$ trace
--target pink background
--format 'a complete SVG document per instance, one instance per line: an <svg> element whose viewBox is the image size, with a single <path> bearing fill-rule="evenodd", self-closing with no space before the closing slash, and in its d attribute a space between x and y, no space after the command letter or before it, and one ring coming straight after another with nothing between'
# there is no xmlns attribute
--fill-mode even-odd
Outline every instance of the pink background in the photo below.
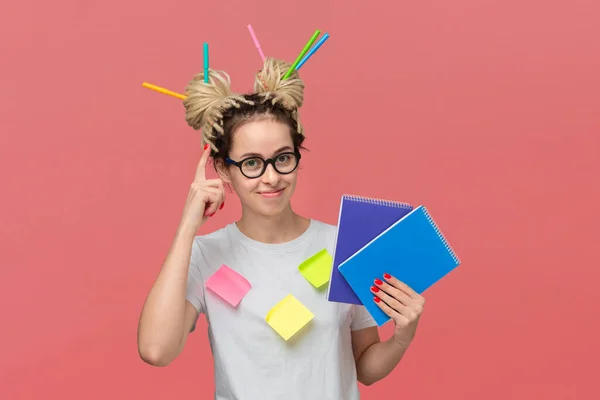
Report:
<svg viewBox="0 0 600 400"><path fill-rule="evenodd" d="M301 114L309 137L294 206L299 212L335 224L340 195L345 192L426 204L462 259L463 265L427 293L428 305L413 346L391 376L371 387L360 387L364 399L599 399L596 369L600 357L598 224L600 124L600 3L591 0L431 1L226 1L21 1L4 2L0 16L0 297L2 325L0 332L0 397L4 399L212 399L213 372L204 319L182 355L165 370L144 365L136 353L136 329L140 309L170 245L201 150L198 133L187 127L180 100L142 88L143 80L180 92L202 65L202 42L210 42L211 67L230 72L235 91L248 91L261 61L245 26L251 22L266 54L293 61L316 28L332 36L300 72L306 83L306 103ZM210 232L239 217L240 207L231 195L227 204L200 232ZM391 324L381 329L383 339L391 334ZM325 177L333 171L342 174L338 180Z"/></svg>

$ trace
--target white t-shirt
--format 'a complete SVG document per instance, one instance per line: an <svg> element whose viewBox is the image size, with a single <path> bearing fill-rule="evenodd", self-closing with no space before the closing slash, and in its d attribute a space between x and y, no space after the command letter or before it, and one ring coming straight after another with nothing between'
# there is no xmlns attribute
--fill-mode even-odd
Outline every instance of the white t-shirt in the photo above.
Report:
<svg viewBox="0 0 600 400"><path fill-rule="evenodd" d="M325 248L333 255L336 227L316 220L311 220L309 227L301 236L289 242L280 244L267 244L255 241L244 235L234 223L207 235L197 236L194 240L188 278L186 297L208 320L208 335L213 356L217 400L359 400L355 363L351 345L351 331L377 325L364 307L342 303L330 302L326 299L327 285L317 290L300 274L298 267L303 261ZM270 309L290 293L315 315L307 327L286 341L266 322L265 318ZM204 287L204 283L223 263L250 281L251 289L235 308Z"/></svg>

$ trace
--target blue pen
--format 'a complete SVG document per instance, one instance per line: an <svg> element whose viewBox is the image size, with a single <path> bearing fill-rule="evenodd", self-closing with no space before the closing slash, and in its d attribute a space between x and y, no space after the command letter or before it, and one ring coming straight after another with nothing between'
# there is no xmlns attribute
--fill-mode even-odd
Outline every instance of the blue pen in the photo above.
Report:
<svg viewBox="0 0 600 400"><path fill-rule="evenodd" d="M204 82L207 83L208 83L209 71L209 60L208 47L208 43L204 43L204 54L203 52L204 58Z"/></svg>
<svg viewBox="0 0 600 400"><path fill-rule="evenodd" d="M326 33L315 45L313 48L311 48L301 61L298 64L295 69L295 70L299 70L301 67L319 48L329 37L329 33Z"/></svg>

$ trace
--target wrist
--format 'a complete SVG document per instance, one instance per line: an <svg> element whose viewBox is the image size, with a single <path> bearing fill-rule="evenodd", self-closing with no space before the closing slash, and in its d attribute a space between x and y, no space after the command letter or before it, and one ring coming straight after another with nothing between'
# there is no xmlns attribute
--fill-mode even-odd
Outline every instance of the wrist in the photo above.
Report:
<svg viewBox="0 0 600 400"><path fill-rule="evenodd" d="M394 335L387 341L389 341L391 346L396 350L403 352L407 350L410 345L411 341L412 340L408 340L405 338L400 338L395 335Z"/></svg>
<svg viewBox="0 0 600 400"><path fill-rule="evenodd" d="M182 237L189 238L193 239L196 235L198 230L201 225L202 224L198 225L190 224L189 222L185 221L181 221L177 229L177 236Z"/></svg>

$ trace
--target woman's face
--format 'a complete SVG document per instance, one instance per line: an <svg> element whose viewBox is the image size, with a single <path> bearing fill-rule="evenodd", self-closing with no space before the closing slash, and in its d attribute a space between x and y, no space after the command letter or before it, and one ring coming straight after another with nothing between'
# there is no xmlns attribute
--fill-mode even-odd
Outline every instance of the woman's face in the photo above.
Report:
<svg viewBox="0 0 600 400"><path fill-rule="evenodd" d="M268 164L265 171L260 177L252 179L245 176L237 166L233 165L225 166L225 169L220 169L221 178L232 185L243 205L262 215L272 216L282 213L288 206L297 183L297 169L287 174L281 174L276 171L272 164ZM264 160L273 159L280 170L286 172L292 169L296 163L295 157L286 153L293 153L294 149L289 127L282 123L269 119L265 119L247 123L236 129L228 157L235 162L239 162L250 157L259 157ZM251 176L260 172L264 163L257 158L243 162L244 173Z"/></svg>

